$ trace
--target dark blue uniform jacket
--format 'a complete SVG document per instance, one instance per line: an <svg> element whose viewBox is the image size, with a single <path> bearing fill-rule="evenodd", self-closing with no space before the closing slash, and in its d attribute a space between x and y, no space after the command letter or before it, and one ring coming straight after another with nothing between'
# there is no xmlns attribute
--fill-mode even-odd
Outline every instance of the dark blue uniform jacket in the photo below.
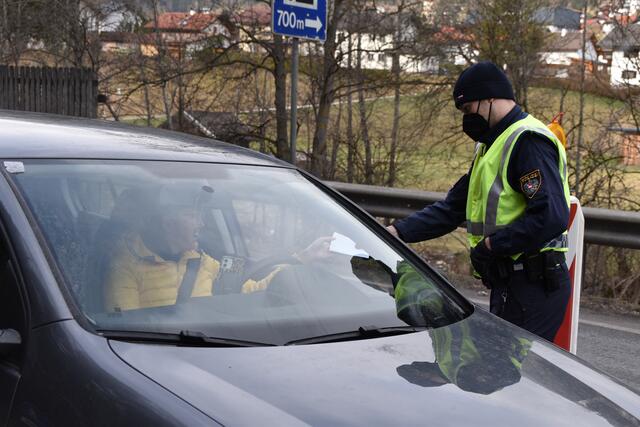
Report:
<svg viewBox="0 0 640 427"><path fill-rule="evenodd" d="M521 252L536 253L549 241L563 232L568 226L569 210L564 196L563 187L558 166L558 154L554 144L545 137L531 132L525 132L518 139L511 154L507 172L507 178L512 188L524 194L521 178L525 178L538 170L541 180L539 189L531 197L525 196L527 207L524 215L509 226L502 229L490 236L491 250L496 255L513 255ZM459 179L449 191L445 199L394 223L401 239L408 243L431 239L447 234L463 224L466 218L466 203L470 174L467 173ZM517 105L485 136L480 140L489 147L502 132L511 124L527 116Z"/></svg>

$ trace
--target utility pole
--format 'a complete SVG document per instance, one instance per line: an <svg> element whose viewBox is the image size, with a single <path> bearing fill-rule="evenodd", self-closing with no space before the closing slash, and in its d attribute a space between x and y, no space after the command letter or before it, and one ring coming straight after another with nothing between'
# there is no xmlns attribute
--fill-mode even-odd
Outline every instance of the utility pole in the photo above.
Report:
<svg viewBox="0 0 640 427"><path fill-rule="evenodd" d="M580 198L580 168L581 158L580 149L583 143L583 131L584 125L583 121L584 111L584 88L586 68L586 45L587 23L587 10L588 0L584 0L582 16L582 50L580 84L580 100L579 117L578 140L576 146L576 168L575 191L576 197Z"/></svg>

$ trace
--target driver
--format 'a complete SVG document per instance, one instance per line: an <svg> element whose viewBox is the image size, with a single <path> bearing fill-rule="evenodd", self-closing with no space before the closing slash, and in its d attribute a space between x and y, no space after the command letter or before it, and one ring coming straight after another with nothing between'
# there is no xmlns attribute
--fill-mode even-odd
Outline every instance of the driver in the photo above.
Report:
<svg viewBox="0 0 640 427"><path fill-rule="evenodd" d="M171 305L175 304L180 297L180 290L183 285L188 292L187 298L212 295L213 284L220 270L220 262L198 249L198 234L203 225L199 207L203 198L214 192L209 186L202 186L195 195L193 189L168 191L163 188L153 202L147 204L148 208L144 223L140 231L131 230L123 234L117 241L106 276L105 299L107 311L114 312L142 308ZM307 262L328 256L327 238L321 238L312 243L308 248L293 257L302 262ZM242 286L241 291L247 293L264 290L273 278L284 266L279 264L267 276L259 280L248 279Z"/></svg>

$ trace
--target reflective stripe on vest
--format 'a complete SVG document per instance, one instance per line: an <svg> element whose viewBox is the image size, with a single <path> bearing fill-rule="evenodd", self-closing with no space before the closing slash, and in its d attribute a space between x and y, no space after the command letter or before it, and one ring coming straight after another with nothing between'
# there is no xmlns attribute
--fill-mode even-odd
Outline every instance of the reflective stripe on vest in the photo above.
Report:
<svg viewBox="0 0 640 427"><path fill-rule="evenodd" d="M484 187L480 184L470 182L470 197L472 193L477 197L479 188L485 194L480 202L484 204L484 222L478 222L477 199L468 198L468 203L476 203L475 207L467 211L467 230L472 248L484 236L488 236L503 228L509 226L502 217L503 224L498 223L500 197L505 191L505 175L510 154L514 143L523 132L530 131L546 136L553 141L559 151L559 162L558 166L565 189L568 205L567 167L566 156L561 152L555 135L537 120L530 116L520 121L522 125L515 124L515 129L511 131L502 144L501 152L490 154L491 163L485 164L485 168L493 164L490 169L484 169L484 173L497 172L487 191L488 182L485 181ZM558 236L543 246L542 251L549 250L567 251L567 245L566 230L562 235ZM473 165L474 169L483 161L477 157L486 155L483 150L485 144L480 144L476 149ZM483 175L474 175L472 170L471 180L483 180ZM499 165L496 172L495 168L499 158ZM527 203L523 198L523 204ZM471 218L477 220L472 222ZM518 254L513 257L517 258Z"/></svg>

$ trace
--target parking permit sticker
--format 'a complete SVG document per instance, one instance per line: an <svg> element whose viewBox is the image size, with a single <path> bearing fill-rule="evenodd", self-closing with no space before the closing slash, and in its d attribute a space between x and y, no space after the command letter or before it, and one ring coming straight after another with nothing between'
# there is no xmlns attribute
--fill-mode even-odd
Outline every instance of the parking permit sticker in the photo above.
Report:
<svg viewBox="0 0 640 427"><path fill-rule="evenodd" d="M4 164L5 169L10 173L15 174L20 173L24 173L25 171L24 164L21 162L15 162L5 161Z"/></svg>

